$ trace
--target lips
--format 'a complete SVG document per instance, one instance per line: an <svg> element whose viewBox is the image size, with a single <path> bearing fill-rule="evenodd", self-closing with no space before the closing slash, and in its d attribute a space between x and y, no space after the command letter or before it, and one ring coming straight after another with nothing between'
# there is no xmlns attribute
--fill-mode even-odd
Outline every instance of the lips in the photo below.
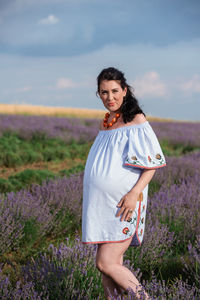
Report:
<svg viewBox="0 0 200 300"><path fill-rule="evenodd" d="M114 106L116 104L114 103L108 103L108 106Z"/></svg>

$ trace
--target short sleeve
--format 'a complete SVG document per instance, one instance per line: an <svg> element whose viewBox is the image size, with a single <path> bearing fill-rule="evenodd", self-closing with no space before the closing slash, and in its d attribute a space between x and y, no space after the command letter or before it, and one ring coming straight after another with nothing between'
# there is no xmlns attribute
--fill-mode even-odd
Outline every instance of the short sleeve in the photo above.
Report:
<svg viewBox="0 0 200 300"><path fill-rule="evenodd" d="M166 166L166 161L161 148L158 140L149 122L145 122L145 126L132 128L129 130L128 137L127 153L124 164L126 166L131 166L139 168L148 169L153 169L160 168Z"/></svg>

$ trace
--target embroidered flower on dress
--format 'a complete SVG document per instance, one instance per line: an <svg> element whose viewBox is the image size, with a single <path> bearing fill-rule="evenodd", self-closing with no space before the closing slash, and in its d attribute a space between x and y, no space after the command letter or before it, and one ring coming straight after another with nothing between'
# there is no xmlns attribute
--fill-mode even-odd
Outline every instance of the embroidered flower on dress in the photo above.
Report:
<svg viewBox="0 0 200 300"><path fill-rule="evenodd" d="M141 236L143 232L143 229L141 229L140 234Z"/></svg>
<svg viewBox="0 0 200 300"><path fill-rule="evenodd" d="M135 155L130 157L128 156L127 155L126 161L127 163L137 165L142 166L142 164Z"/></svg>
<svg viewBox="0 0 200 300"><path fill-rule="evenodd" d="M156 156L156 159L160 160L161 158L161 156L158 152L158 154L156 154L155 158Z"/></svg>
<svg viewBox="0 0 200 300"><path fill-rule="evenodd" d="M142 191L139 195L138 200L136 201L141 201L142 203L143 199L143 195Z"/></svg>
<svg viewBox="0 0 200 300"><path fill-rule="evenodd" d="M127 234L129 231L128 227L124 227L126 228L123 228L122 232L125 234Z"/></svg>
<svg viewBox="0 0 200 300"><path fill-rule="evenodd" d="M133 160L137 160L137 157L136 156L132 156L131 159Z"/></svg>
<svg viewBox="0 0 200 300"><path fill-rule="evenodd" d="M151 162L151 157L149 155L148 158L149 162Z"/></svg>

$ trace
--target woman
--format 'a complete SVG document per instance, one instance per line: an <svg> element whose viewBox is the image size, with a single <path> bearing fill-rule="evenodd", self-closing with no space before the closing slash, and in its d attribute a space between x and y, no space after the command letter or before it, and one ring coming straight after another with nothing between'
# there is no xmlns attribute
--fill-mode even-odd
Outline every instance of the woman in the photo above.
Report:
<svg viewBox="0 0 200 300"><path fill-rule="evenodd" d="M98 244L96 259L96 266L102 274L102 281L106 298L110 300L108 290L114 295L115 288L121 295L124 290L131 288L139 296L138 292L140 284L132 272L123 265L123 255L129 246L139 246L143 240L148 192L148 184L152 178L156 169L166 165L165 159L156 136L152 128L147 120L122 72L114 68L108 68L102 70L97 79L98 90L97 92L109 113L106 113L103 121L100 125L99 132L90 150L85 168L84 177L82 223L82 240L83 244Z"/></svg>

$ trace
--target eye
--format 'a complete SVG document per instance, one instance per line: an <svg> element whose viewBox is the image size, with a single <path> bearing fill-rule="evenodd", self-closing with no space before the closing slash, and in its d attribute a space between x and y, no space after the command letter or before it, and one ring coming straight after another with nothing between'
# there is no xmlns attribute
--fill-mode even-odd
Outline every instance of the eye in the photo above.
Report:
<svg viewBox="0 0 200 300"><path fill-rule="evenodd" d="M107 93L106 91L101 91L101 95L102 93L103 95Z"/></svg>

